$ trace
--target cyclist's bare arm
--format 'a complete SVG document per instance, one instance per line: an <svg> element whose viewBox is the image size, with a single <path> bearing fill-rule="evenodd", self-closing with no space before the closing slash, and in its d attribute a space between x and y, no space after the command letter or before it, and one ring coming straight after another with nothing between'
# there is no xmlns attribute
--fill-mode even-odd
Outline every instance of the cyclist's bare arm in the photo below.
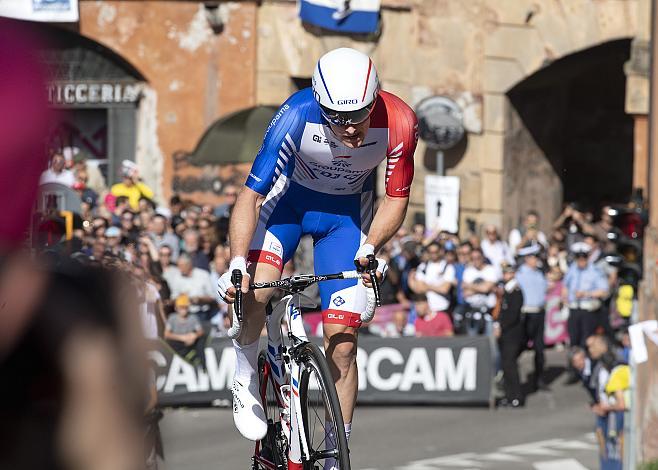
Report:
<svg viewBox="0 0 658 470"><path fill-rule="evenodd" d="M232 210L229 225L230 251L230 258L241 257L246 259L251 241L256 228L260 213L260 209L265 199L262 195L245 186L241 191ZM231 287L227 292L227 301L231 302L234 300L235 290ZM243 290L247 291L249 282L249 276L243 277Z"/></svg>
<svg viewBox="0 0 658 470"><path fill-rule="evenodd" d="M249 247L256 228L261 206L265 197L245 186L241 191L232 210L229 227L230 247L230 254L231 258L238 257L247 257Z"/></svg>
<svg viewBox="0 0 658 470"><path fill-rule="evenodd" d="M379 207L374 217L365 243L373 245L376 253L380 250L385 243L396 233L404 221L409 201L409 197L393 197L386 195Z"/></svg>

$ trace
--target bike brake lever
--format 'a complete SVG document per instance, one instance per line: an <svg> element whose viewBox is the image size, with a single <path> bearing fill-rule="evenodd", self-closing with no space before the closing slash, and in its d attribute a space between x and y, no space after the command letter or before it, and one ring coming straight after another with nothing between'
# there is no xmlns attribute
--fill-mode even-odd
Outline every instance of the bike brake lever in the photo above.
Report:
<svg viewBox="0 0 658 470"><path fill-rule="evenodd" d="M236 290L234 305L233 307L237 318L241 323L243 318L242 305L242 272L236 268L232 273L231 280Z"/></svg>
<svg viewBox="0 0 658 470"><path fill-rule="evenodd" d="M368 260L367 273L370 275L374 293L375 297L375 303L377 307L381 306L380 288L379 281L376 274L377 274L378 261L376 259L374 254L370 254L366 256Z"/></svg>

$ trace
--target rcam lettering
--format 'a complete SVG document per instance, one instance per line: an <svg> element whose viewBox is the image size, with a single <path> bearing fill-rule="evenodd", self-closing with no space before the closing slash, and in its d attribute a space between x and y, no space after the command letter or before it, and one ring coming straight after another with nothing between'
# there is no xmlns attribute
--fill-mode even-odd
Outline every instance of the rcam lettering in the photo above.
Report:
<svg viewBox="0 0 658 470"><path fill-rule="evenodd" d="M433 369L429 356L431 349L421 348L412 348L406 360L400 351L391 347L380 347L369 353L359 348L357 356L357 363L359 374L359 390L364 390L369 386L381 391L408 391L418 384L426 391L476 391L477 353L477 348L467 347L460 350L456 361L451 348L436 348L435 353L435 365ZM380 368L385 361L397 367L392 367L395 371L386 376L382 376Z"/></svg>

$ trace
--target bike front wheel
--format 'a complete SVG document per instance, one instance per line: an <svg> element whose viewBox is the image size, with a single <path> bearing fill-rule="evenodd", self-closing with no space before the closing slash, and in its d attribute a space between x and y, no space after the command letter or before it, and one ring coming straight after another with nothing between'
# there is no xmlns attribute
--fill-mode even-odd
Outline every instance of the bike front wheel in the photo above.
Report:
<svg viewBox="0 0 658 470"><path fill-rule="evenodd" d="M314 470L316 462L323 463L328 459L335 459L337 466L340 470L350 470L349 452L340 405L333 378L325 357L319 347L311 343L304 344L300 353L302 366L299 391L301 404L301 410L306 440L308 444L309 454L304 464L304 470Z"/></svg>

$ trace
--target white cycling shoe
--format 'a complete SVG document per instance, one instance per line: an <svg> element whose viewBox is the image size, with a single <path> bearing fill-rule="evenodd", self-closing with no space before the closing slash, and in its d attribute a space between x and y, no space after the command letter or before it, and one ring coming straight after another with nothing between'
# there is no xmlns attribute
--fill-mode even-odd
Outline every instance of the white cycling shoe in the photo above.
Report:
<svg viewBox="0 0 658 470"><path fill-rule="evenodd" d="M249 440L256 441L264 438L267 433L267 422L258 391L258 381L255 377L248 385L244 385L242 381L234 378L232 387L233 403L233 415L235 426L242 435Z"/></svg>

